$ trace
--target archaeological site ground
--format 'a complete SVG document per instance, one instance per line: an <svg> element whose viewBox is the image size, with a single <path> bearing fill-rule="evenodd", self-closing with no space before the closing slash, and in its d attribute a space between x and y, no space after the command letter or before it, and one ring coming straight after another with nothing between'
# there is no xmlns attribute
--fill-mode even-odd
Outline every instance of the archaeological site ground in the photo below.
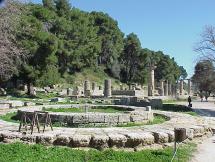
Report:
<svg viewBox="0 0 215 162"><path fill-rule="evenodd" d="M215 78L214 55L215 47L214 43L215 33L215 27L207 26L201 40L194 50L202 55L193 67L189 53L183 53L186 49L187 38L179 39L182 35L188 35L191 31L181 34L184 28L179 26L174 27L170 26L178 24L177 13L171 23L164 23L173 16L175 4L165 2L165 10L160 11L154 3L148 2L126 2L122 5L119 1L101 2L107 5L102 5L94 0L84 3L80 0L36 0L32 1L14 0L1 0L0 5L0 162L177 162L212 162L215 155L214 135L215 129ZM159 17L171 9L171 12L163 19ZM170 37L178 43L171 42ZM147 37L149 30L152 35ZM183 15L181 8L179 16ZM174 28L175 35L171 33ZM130 31L130 26L134 32ZM141 26L144 21L144 27ZM139 28L140 32L135 28Z"/></svg>

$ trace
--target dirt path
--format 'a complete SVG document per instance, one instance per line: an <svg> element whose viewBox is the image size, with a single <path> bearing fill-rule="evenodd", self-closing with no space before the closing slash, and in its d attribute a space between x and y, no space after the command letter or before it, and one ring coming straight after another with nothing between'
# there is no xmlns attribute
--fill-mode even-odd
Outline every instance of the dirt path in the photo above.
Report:
<svg viewBox="0 0 215 162"><path fill-rule="evenodd" d="M192 160L189 162L215 162L215 136L212 137L208 139L206 139L200 142L202 143L198 145L197 150L194 154ZM206 102L202 102L196 101L194 102L193 103L193 107L196 112L203 116L208 117L215 117L215 106L214 101ZM184 102L183 104L185 104Z"/></svg>

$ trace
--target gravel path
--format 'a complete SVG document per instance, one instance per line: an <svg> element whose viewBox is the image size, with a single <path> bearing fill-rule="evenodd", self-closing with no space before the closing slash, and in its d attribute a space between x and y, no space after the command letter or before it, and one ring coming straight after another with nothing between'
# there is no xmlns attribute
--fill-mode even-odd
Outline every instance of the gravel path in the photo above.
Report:
<svg viewBox="0 0 215 162"><path fill-rule="evenodd" d="M194 154L192 159L191 162L215 162L215 136L212 137L204 140L198 145L197 150ZM210 119L215 117L215 106L214 101L204 102L195 101L194 103L193 101L193 107L197 113L198 113L206 118L210 118Z"/></svg>

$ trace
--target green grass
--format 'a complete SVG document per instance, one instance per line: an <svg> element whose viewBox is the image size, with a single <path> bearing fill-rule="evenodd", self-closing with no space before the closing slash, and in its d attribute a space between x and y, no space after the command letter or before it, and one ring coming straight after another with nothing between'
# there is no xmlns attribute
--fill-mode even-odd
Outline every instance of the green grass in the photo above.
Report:
<svg viewBox="0 0 215 162"><path fill-rule="evenodd" d="M110 150L100 151L92 149L88 151L79 150L75 150L70 148L64 147L47 147L40 145L30 145L18 143L12 144L0 144L0 161L3 162L168 162L171 160L173 153L173 148L169 147L162 150L161 149L157 150L147 150L135 152L116 151ZM173 162L188 162L192 152L196 149L196 145L191 143L182 146L179 148L176 160Z"/></svg>
<svg viewBox="0 0 215 162"><path fill-rule="evenodd" d="M155 115L153 120L146 123L138 123L130 122L125 124L119 125L116 126L119 127L127 127L140 126L147 125L160 124L168 120L163 116L161 115Z"/></svg>
<svg viewBox="0 0 215 162"><path fill-rule="evenodd" d="M146 123L137 123L131 122L124 124L117 125L117 127L125 127L142 126L147 125L160 124L168 120L163 116L161 115L155 115L153 121L150 121ZM5 121L19 123L19 120L16 119L16 112L11 112L13 113L8 113L4 115L1 115L0 118L1 119ZM56 122L52 123L54 127L69 127L71 126L66 126L63 124L59 122ZM86 125L85 128L92 127L98 127L100 128L105 127L109 127L107 126L100 126ZM81 111L79 110L81 109L75 108L72 109L77 109L77 111ZM53 110L55 110L54 108ZM65 112L64 110L63 112Z"/></svg>
<svg viewBox="0 0 215 162"><path fill-rule="evenodd" d="M147 124L147 125L160 124L168 120L167 118L161 115L154 115L154 117L153 121L149 121Z"/></svg>
<svg viewBox="0 0 215 162"><path fill-rule="evenodd" d="M89 80L92 84L92 82L96 82L98 87L99 85L103 86L104 84L104 80L107 79L111 79L112 81L112 86L117 87L115 88L119 88L119 85L122 84L125 86L127 85L122 83L119 80L112 78L105 73L104 70L106 68L100 67L98 68L87 68L82 71L83 72L76 73L72 76L71 80L73 80L73 86L77 86L83 84L84 79L85 80Z"/></svg>
<svg viewBox="0 0 215 162"><path fill-rule="evenodd" d="M96 107L90 108L89 107L88 112L97 112L112 113L123 112L127 110L120 109L116 107L112 107L106 106L108 107ZM83 108L56 108L58 109L52 108L43 108L43 111L58 112L70 112L81 113L85 112L85 109Z"/></svg>
<svg viewBox="0 0 215 162"><path fill-rule="evenodd" d="M184 102L188 101L186 100L188 99L171 99L167 100L163 100L163 103L168 103L166 104L171 103Z"/></svg>
<svg viewBox="0 0 215 162"><path fill-rule="evenodd" d="M195 112L191 111L189 112L184 112L182 113L188 114L194 116L200 116Z"/></svg>
<svg viewBox="0 0 215 162"><path fill-rule="evenodd" d="M14 116L15 117L17 113L15 112L11 112L13 113L8 113L4 115L0 115L0 119L4 120L5 121L18 123L20 121L16 120L15 120Z"/></svg>

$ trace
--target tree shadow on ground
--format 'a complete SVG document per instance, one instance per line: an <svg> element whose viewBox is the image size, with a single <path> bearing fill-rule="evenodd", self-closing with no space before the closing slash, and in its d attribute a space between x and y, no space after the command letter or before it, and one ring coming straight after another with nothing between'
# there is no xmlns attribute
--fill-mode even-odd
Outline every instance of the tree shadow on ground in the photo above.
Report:
<svg viewBox="0 0 215 162"><path fill-rule="evenodd" d="M194 109L195 112L201 116L211 117L215 117L215 110L212 109L214 108L209 108L207 109Z"/></svg>

